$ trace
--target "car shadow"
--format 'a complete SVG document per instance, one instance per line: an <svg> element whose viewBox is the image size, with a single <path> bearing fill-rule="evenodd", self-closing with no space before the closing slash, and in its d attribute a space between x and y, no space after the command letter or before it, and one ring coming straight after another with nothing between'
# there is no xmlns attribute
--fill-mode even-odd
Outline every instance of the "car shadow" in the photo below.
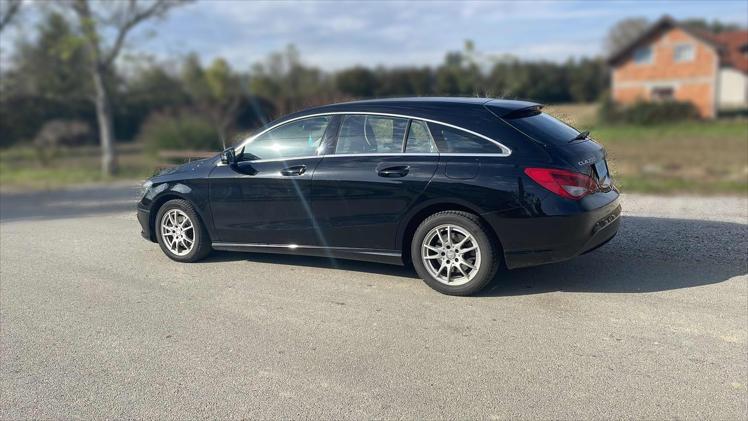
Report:
<svg viewBox="0 0 748 421"><path fill-rule="evenodd" d="M693 287L717 283L748 273L748 224L697 220L629 216L624 218L620 233L610 242L599 249L566 262L513 270L500 270L492 284L477 296L490 297L532 294L560 291L604 293L643 293ZM291 255L250 253L217 252L207 258L206 262L248 261L281 265L302 266L372 273L418 279L417 275L412 268L373 263Z"/></svg>
<svg viewBox="0 0 748 421"><path fill-rule="evenodd" d="M694 287L717 283L748 273L748 225L728 222L629 216L623 219L618 235L609 243L599 249L566 262L501 272L494 283L479 295L486 296L499 296L520 295L558 291L604 293L644 293Z"/></svg>
<svg viewBox="0 0 748 421"><path fill-rule="evenodd" d="M337 259L286 254L256 253L228 252L224 251L217 251L197 263L222 262L227 262L243 260L248 262L261 263L289 266L298 266L350 271L373 273L391 276L397 276L407 278L419 279L415 271L410 267L360 261Z"/></svg>

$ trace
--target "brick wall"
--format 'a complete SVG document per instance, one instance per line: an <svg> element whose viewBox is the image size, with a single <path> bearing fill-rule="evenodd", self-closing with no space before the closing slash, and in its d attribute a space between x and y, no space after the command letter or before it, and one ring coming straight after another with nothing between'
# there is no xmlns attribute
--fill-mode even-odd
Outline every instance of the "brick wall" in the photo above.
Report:
<svg viewBox="0 0 748 421"><path fill-rule="evenodd" d="M639 100L651 100L653 88L672 88L675 99L694 103L703 117L714 117L715 86L718 57L711 46L676 27L662 31L651 38L642 42L640 46L651 45L653 54L651 63L636 63L631 56L621 62L613 69L612 80L612 91L613 99L621 103L626 104ZM694 49L694 57L692 61L676 62L674 58L674 47L680 44L691 44Z"/></svg>

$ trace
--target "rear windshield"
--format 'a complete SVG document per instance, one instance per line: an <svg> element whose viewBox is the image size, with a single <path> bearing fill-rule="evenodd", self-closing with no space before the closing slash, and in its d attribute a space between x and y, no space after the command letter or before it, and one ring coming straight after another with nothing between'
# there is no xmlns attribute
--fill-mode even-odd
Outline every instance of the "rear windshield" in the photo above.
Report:
<svg viewBox="0 0 748 421"><path fill-rule="evenodd" d="M538 141L556 144L564 144L568 143L577 136L580 132L576 129L549 115L538 111L534 111L513 117L505 118L508 123Z"/></svg>

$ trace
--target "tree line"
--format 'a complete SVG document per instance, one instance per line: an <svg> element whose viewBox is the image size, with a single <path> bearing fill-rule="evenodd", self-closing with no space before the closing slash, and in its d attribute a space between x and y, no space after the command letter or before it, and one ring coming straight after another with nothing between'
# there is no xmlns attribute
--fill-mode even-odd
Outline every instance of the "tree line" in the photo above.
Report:
<svg viewBox="0 0 748 421"><path fill-rule="evenodd" d="M506 57L491 63L480 63L473 59L475 49L469 41L463 51L447 52L443 63L435 66L381 67L370 68L358 66L330 72L304 63L298 50L292 45L245 69L234 69L227 60L219 58L204 64L195 54L179 59L161 62L142 58L121 63L119 69L112 67L102 74L101 82L109 94L106 106L111 108L113 135L119 141L128 141L136 137L139 127L151 113L172 110L189 109L208 117L214 123L216 136L228 140L234 131L250 129L281 115L304 108L336 101L378 97L443 95L448 96L482 96L531 99L547 103L595 101L607 88L607 67L602 59L571 60L561 63L544 61L530 62ZM32 139L47 120L58 119L82 120L98 127L96 108L90 103L101 91L89 69L102 66L91 60L91 47L79 37L76 25L59 12L51 10L37 26L35 38L21 40L15 46L10 66L0 76L1 147Z"/></svg>
<svg viewBox="0 0 748 421"><path fill-rule="evenodd" d="M442 63L430 66L374 67L355 66L335 71L329 71L305 64L299 51L292 45L247 68L233 68L227 60L219 58L205 64L195 55L161 61L142 56L120 56L129 31L144 21L165 16L171 9L186 2L182 0L130 0L102 10L92 10L102 4L85 0L71 0L42 9L43 17L33 29L33 37L18 38L10 60L4 59L0 82L0 148L23 143L50 133L44 125L54 121L54 127L66 127L59 122L69 121L90 126L91 140L102 145L102 169L106 174L116 171L113 141L131 141L154 115L163 121L171 116L198 116L209 121L216 139L224 143L231 142L236 133L250 130L281 115L308 107L339 101L363 98L405 96L481 96L531 100L548 103L596 101L607 91L609 70L603 58L570 59L562 63L547 61L525 61L512 57L501 57L491 60L481 59L473 43L468 41L461 51L447 52ZM624 42L646 26L644 20L628 19L611 30L608 42ZM0 17L0 32L18 12L21 2L16 0ZM104 39L103 32L114 35Z"/></svg>

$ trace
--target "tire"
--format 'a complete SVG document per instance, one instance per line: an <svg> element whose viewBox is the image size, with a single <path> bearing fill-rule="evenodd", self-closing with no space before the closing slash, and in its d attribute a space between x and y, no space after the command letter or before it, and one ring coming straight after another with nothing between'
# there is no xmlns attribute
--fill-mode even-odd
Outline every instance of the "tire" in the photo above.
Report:
<svg viewBox="0 0 748 421"><path fill-rule="evenodd" d="M444 294L462 296L474 294L486 287L493 279L500 265L499 246L483 223L476 215L461 211L443 211L432 215L424 220L415 231L411 244L411 255L413 265L420 277L432 288ZM477 247L471 251L472 245Z"/></svg>
<svg viewBox="0 0 748 421"><path fill-rule="evenodd" d="M176 199L165 202L158 211L154 225L159 246L166 255L173 260L180 262L196 262L206 257L212 250L209 235L193 207L187 200ZM183 228L188 225L184 218L187 219L192 228ZM183 229L176 228L170 229L181 224ZM190 238L193 242L188 249Z"/></svg>

